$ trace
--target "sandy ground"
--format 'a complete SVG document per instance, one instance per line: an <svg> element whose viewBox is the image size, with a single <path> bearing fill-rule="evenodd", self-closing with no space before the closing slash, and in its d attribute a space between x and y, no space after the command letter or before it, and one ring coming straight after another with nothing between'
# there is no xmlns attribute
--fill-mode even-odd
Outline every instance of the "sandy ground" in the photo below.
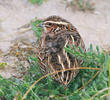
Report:
<svg viewBox="0 0 110 100"><path fill-rule="evenodd" d="M20 33L16 33L17 29L18 28L25 24L29 22L36 17L42 19L47 17L51 15L57 15L62 17L68 20L69 21L77 28L81 35L84 40L86 47L88 48L90 43L91 43L95 46L98 45L102 48L106 48L110 47L110 38L109 40L110 34L110 0L93 0L93 1L95 4L95 11L91 13L90 12L72 11L72 9L70 7L66 8L66 2L65 4L64 0L49 0L44 3L40 6L31 4L28 0L0 0L0 52L1 54L4 53L8 52L11 45L12 46L13 45L15 40L23 38L23 39L27 39L32 42L35 38L35 36L32 31L21 34ZM0 69L0 74L5 77L10 77L14 72L8 65L8 69L7 67L4 69ZM9 58L11 59L11 62L5 59L7 58L0 58L0 63L4 61L10 64L10 67L13 63L13 58Z"/></svg>

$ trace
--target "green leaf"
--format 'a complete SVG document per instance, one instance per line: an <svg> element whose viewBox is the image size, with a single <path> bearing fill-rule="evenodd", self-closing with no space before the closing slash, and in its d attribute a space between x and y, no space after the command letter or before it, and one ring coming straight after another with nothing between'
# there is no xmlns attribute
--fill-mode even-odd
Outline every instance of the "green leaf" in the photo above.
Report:
<svg viewBox="0 0 110 100"><path fill-rule="evenodd" d="M108 60L108 65L109 77L109 88L110 86L110 56ZM110 94L110 89L109 92Z"/></svg>
<svg viewBox="0 0 110 100"><path fill-rule="evenodd" d="M72 50L68 48L64 47L64 48L68 53L73 54L73 50Z"/></svg>
<svg viewBox="0 0 110 100"><path fill-rule="evenodd" d="M32 22L31 21L32 29L35 33L38 39L40 39L40 37L42 34L42 28L38 27L37 26L43 21L41 20L34 20L36 21Z"/></svg>
<svg viewBox="0 0 110 100"><path fill-rule="evenodd" d="M76 50L76 48L74 44L72 45L74 50L75 52Z"/></svg>
<svg viewBox="0 0 110 100"><path fill-rule="evenodd" d="M96 46L96 51L97 49L98 56L100 56L100 51L98 46Z"/></svg>
<svg viewBox="0 0 110 100"><path fill-rule="evenodd" d="M93 51L93 46L94 45L90 44L90 52L92 55Z"/></svg>
<svg viewBox="0 0 110 100"><path fill-rule="evenodd" d="M80 47L78 47L81 53L84 53L84 50Z"/></svg>

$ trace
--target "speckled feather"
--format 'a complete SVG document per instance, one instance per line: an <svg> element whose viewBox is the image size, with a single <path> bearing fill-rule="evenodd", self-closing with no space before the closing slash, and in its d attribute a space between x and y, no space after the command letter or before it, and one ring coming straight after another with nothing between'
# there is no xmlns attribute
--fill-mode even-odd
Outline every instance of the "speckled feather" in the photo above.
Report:
<svg viewBox="0 0 110 100"><path fill-rule="evenodd" d="M76 47L78 49L77 47L80 46L85 50L84 42L83 41L80 35L74 26L72 26L72 24L58 16L51 16L44 20L45 24L47 22L53 22L53 24L51 23L51 27L49 28L53 27L54 28L50 29L48 32L44 32L41 37L40 39L39 46L38 51L39 49L39 53L38 55L40 67L43 73L46 74L52 72L53 72L64 69L80 67L82 61L79 61L76 57L75 59L74 55L67 53L64 49L64 45L66 48L68 43L71 47L72 49L72 45L73 43ZM55 75L52 75L52 78L56 80L62 84L62 85L67 86L72 79L78 74L79 70L75 70L73 71L68 71L60 72ZM67 23L67 25L63 25L63 23ZM56 25L58 27L54 27ZM61 28L59 27L64 26ZM59 29L56 31L54 30ZM46 25L45 26L46 28Z"/></svg>

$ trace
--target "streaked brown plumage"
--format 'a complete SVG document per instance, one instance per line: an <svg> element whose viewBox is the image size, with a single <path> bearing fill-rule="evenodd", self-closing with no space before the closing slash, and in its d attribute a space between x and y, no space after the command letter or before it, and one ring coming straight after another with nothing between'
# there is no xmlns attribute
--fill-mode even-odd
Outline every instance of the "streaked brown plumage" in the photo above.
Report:
<svg viewBox="0 0 110 100"><path fill-rule="evenodd" d="M58 71L64 69L80 67L81 65L81 61L80 61L72 55L68 53L64 50L64 46L66 47L68 43L72 48L72 44L73 44L77 47L79 46L83 48L85 52L85 48L84 43L80 35L77 30L71 23L64 19L58 16L51 16L46 19L38 26L40 26L44 28L44 31L40 39L39 46L39 52L38 56L39 60L40 68L44 74L46 74L52 72ZM73 70L75 71L70 71L60 72L55 75L52 76L52 78L56 80L62 84L62 85L67 86L72 79L78 74L79 70Z"/></svg>

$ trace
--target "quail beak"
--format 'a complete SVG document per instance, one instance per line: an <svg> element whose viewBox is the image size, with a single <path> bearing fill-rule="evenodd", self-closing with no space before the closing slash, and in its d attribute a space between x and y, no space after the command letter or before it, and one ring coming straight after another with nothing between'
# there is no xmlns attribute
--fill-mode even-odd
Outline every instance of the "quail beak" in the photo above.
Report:
<svg viewBox="0 0 110 100"><path fill-rule="evenodd" d="M43 25L45 24L41 23L36 27L40 27L43 28L45 26Z"/></svg>

